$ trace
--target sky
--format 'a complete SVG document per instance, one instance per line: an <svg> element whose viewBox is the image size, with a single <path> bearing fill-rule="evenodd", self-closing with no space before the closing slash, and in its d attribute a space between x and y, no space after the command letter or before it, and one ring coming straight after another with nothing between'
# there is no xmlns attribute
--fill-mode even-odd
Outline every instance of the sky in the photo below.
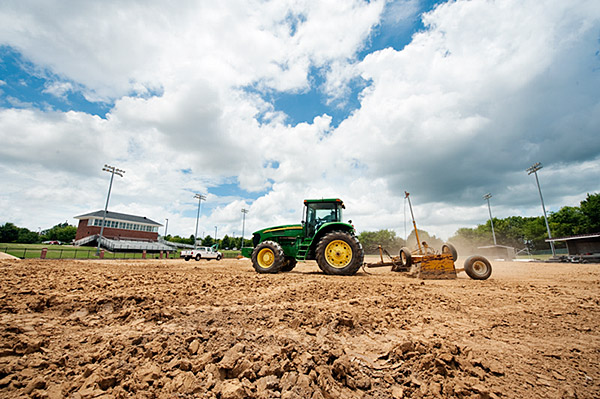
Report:
<svg viewBox="0 0 600 399"><path fill-rule="evenodd" d="M111 175L101 169L106 164L125 170L124 177L115 176L108 210L148 217L168 227L168 234L186 237L194 234L198 204L194 194L204 194L198 235L239 236L272 225L300 223L304 198L342 198L346 205L344 218L351 219L359 232L389 229L404 237L412 225L403 193L409 191L418 227L446 240L460 228L486 223L490 215L483 195L490 192L493 217L543 215L535 178L525 170L538 161L544 166L538 173L547 212L555 212L564 206L578 206L588 193L600 193L600 3L596 0L472 0L468 1L380 0L259 0L179 1L176 8L163 1L6 0L0 3L0 225L9 222L36 232L64 222L76 225L75 216L104 209ZM249 211L243 224L241 208Z"/></svg>

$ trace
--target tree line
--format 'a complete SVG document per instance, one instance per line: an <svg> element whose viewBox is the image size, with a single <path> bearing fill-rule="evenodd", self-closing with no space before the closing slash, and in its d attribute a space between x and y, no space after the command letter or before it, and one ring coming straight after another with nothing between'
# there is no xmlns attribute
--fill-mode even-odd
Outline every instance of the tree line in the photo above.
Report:
<svg viewBox="0 0 600 399"><path fill-rule="evenodd" d="M527 248L530 252L550 249L549 243L545 241L548 237L547 230L543 216L532 217L511 216L503 219L493 218L494 231L497 244L522 249ZM583 234L600 233L600 193L590 194L576 207L565 206L556 212L551 212L548 216L548 222L553 238ZM407 242L392 230L381 230L372 232L361 232L358 237L367 254L377 254L379 244L393 255L397 255L400 248L406 246L412 249L416 246L414 230L410 234ZM481 246L493 245L493 240L491 222L489 221L474 228L460 227L448 241L464 250L473 250ZM419 238L438 251L442 244L442 240L419 229ZM564 247L564 243L557 243L557 248Z"/></svg>
<svg viewBox="0 0 600 399"><path fill-rule="evenodd" d="M60 223L49 229L38 232L35 232L23 227L19 227L12 223L8 222L0 227L0 243L25 243L32 244L41 243L45 241L59 241L63 243L70 243L75 239L77 228L67 223ZM205 246L211 246L217 243L221 249L241 248L242 237L230 237L226 235L221 239L216 240L209 235L203 238L198 240L200 245ZM187 238L183 238L177 235L174 236L168 235L163 238L167 241L192 245L194 244L194 234ZM244 246L252 246L252 241L249 239L244 239Z"/></svg>
<svg viewBox="0 0 600 399"><path fill-rule="evenodd" d="M590 194L588 193L585 200L581 201L579 206L572 207L568 206L562 207L558 212L551 212L548 216L548 222L553 238L557 238L583 234L600 233L600 193ZM493 218L494 231L498 245L504 245L522 249L526 248L531 251L546 250L550 248L549 243L545 241L548 237L546 225L543 216L535 217L528 217L512 216L503 219ZM475 228L460 228L449 241L461 246L473 248L493 244L492 227L489 220L484 224L479 225ZM564 243L557 242L557 247L564 247Z"/></svg>
<svg viewBox="0 0 600 399"><path fill-rule="evenodd" d="M0 243L31 243L29 244L40 243L46 241L58 241L66 243L70 243L75 239L77 228L66 223L60 223L49 229L38 232L34 232L22 227L18 227L12 223L8 222L1 226L0 227Z"/></svg>
<svg viewBox="0 0 600 399"><path fill-rule="evenodd" d="M531 251L548 250L550 245L546 242L547 232L543 216L532 217L511 216L503 219L493 218L493 223L497 244L509 246L519 249L527 248ZM589 194L575 207L566 206L555 212L551 212L548 217L552 237L561 237L600 232L600 193ZM12 223L6 223L0 227L0 243L37 243L53 240L69 243L74 240L77 228L65 222L38 233L16 226ZM415 232L411 232L406 241L392 230L362 231L358 237L367 254L377 254L379 244L391 254L397 254L401 247L413 248L416 244ZM490 220L474 228L460 227L448 241L462 248L473 249L482 246L493 244L492 230ZM204 246L218 244L221 249L241 248L241 237L230 237L226 235L221 239L216 240L208 235L198 241ZM439 249L444 241L425 231L418 229L420 241L426 241L431 247ZM167 235L164 240L194 245L194 234L188 238ZM252 239L244 239L244 246L252 246Z"/></svg>

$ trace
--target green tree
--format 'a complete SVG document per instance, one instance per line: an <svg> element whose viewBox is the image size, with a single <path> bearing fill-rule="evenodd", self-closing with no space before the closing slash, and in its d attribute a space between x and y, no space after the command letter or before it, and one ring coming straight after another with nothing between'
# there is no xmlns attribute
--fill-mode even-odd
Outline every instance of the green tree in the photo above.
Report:
<svg viewBox="0 0 600 399"><path fill-rule="evenodd" d="M497 245L503 245L517 248L521 248L525 246L525 239L523 231L523 227L526 223L526 221L523 217L517 216L513 216L503 219L498 219L494 218L494 228L496 236ZM490 225L488 221L485 226ZM490 238L491 236L491 225L490 227ZM490 244L494 242L491 240Z"/></svg>
<svg viewBox="0 0 600 399"><path fill-rule="evenodd" d="M19 228L12 223L5 223L4 225L0 227L0 242L7 243L15 242L18 239L19 235Z"/></svg>
<svg viewBox="0 0 600 399"><path fill-rule="evenodd" d="M72 226L65 222L66 223L60 223L47 230L43 232L43 240L56 240L69 243L75 239L77 228L74 226Z"/></svg>
<svg viewBox="0 0 600 399"><path fill-rule="evenodd" d="M557 212L549 214L549 223L553 237L562 237L585 233L587 227L586 225L587 219L585 215L579 207L573 207L565 206Z"/></svg>
<svg viewBox="0 0 600 399"><path fill-rule="evenodd" d="M584 233L595 233L600 232L600 193L592 194L591 196L588 192L586 199L580 202L580 208L582 212L586 219L585 224L585 229Z"/></svg>
<svg viewBox="0 0 600 399"><path fill-rule="evenodd" d="M405 246L405 240L396 236L396 232L392 230L381 230L377 231L370 231L362 232L357 236L366 253L371 254L378 253L378 246L380 245L390 253L390 254L399 252L401 247Z"/></svg>
<svg viewBox="0 0 600 399"><path fill-rule="evenodd" d="M215 244L215 241L209 234L202 239L202 244L203 246L207 246L209 247Z"/></svg>
<svg viewBox="0 0 600 399"><path fill-rule="evenodd" d="M220 243L220 248L225 249L225 248L229 248L233 247L231 238L227 235L225 235L222 239Z"/></svg>
<svg viewBox="0 0 600 399"><path fill-rule="evenodd" d="M523 227L523 231L525 240L525 244L530 250L535 251L550 249L550 244L544 241L548 238L546 225L543 217L532 217L526 218L526 222Z"/></svg>
<svg viewBox="0 0 600 399"><path fill-rule="evenodd" d="M33 232L26 228L19 228L18 237L16 241L16 242L21 243L37 243L41 242L41 238L39 234L35 232Z"/></svg>

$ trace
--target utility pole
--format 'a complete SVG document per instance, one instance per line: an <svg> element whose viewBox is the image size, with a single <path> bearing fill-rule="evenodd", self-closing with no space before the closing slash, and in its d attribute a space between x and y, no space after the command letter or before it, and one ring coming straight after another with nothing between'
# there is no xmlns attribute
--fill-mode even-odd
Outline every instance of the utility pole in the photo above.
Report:
<svg viewBox="0 0 600 399"><path fill-rule="evenodd" d="M165 229L164 236L165 237L167 236L168 224L169 219L167 218L166 219Z"/></svg>
<svg viewBox="0 0 600 399"><path fill-rule="evenodd" d="M244 246L244 240L245 222L245 215L249 212L247 209L243 208L242 207L241 211L243 215L243 224L242 231L241 244L241 248L245 247Z"/></svg>
<svg viewBox="0 0 600 399"><path fill-rule="evenodd" d="M111 192L114 175L116 174L122 178L125 171L117 168L113 166L110 166L105 164L102 170L111 173L111 177L105 206L103 216L100 233L98 238L97 249L96 255L99 256L100 252L100 247L104 229L108 205Z"/></svg>
<svg viewBox="0 0 600 399"><path fill-rule="evenodd" d="M494 228L493 221L493 219L491 211L490 201L489 201L492 196L491 193L488 193L483 196L483 199L487 200L488 207L490 218L491 225L493 238L494 243L495 247L497 245Z"/></svg>
<svg viewBox="0 0 600 399"><path fill-rule="evenodd" d="M537 173L538 169L539 171L543 167L539 161L527 169L528 175L535 174L536 181L541 201L545 222L549 239L552 239L551 233L547 217L543 198ZM554 244L551 240L550 244L553 257L556 257L556 254Z"/></svg>
<svg viewBox="0 0 600 399"><path fill-rule="evenodd" d="M217 226L213 226L215 227L215 244L217 240L217 229L218 231Z"/></svg>
<svg viewBox="0 0 600 399"><path fill-rule="evenodd" d="M195 233L194 238L194 249L198 248L197 247L197 242L198 236L197 238L198 228L198 222L200 214L201 208L201 202L202 200L206 200L206 196L197 193L197 194L193 197L198 199L198 207L196 225Z"/></svg>

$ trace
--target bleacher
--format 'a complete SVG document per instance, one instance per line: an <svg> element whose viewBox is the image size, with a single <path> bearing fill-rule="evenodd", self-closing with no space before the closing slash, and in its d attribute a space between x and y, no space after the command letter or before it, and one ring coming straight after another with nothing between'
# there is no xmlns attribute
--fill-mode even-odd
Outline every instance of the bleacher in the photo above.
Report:
<svg viewBox="0 0 600 399"><path fill-rule="evenodd" d="M177 249L177 247L165 241L150 241L127 239L109 239L103 236L100 241L100 246L112 252L142 251L145 250L148 252L173 251ZM72 244L79 246L94 243L96 246L99 235L92 235L76 241Z"/></svg>

